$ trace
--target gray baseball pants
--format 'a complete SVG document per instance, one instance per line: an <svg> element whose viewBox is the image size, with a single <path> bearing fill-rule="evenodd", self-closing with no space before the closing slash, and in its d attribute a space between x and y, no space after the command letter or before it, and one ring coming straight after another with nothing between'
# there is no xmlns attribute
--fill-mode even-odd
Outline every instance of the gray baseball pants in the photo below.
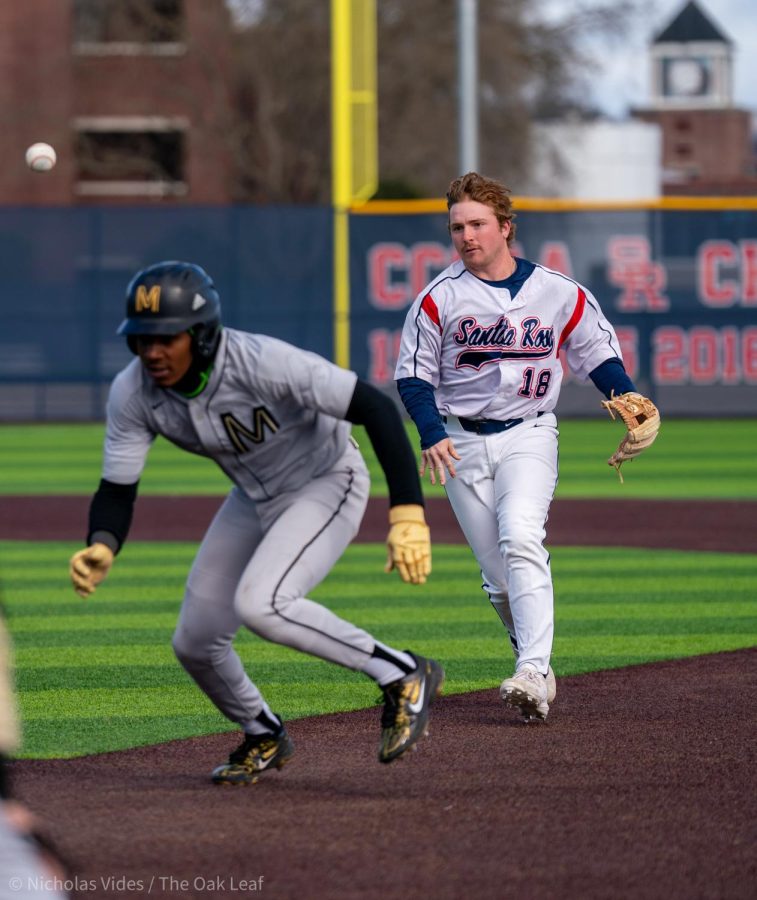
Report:
<svg viewBox="0 0 757 900"><path fill-rule="evenodd" d="M368 663L375 644L374 637L307 598L307 594L325 578L358 531L368 499L369 476L361 454L351 442L334 468L299 489L263 502L253 502L238 487L233 489L215 516L203 540L189 574L183 603L173 641L174 651L187 672L226 717L241 724L254 719L263 709L263 696L247 674L231 642L242 625L264 638L358 671Z"/></svg>

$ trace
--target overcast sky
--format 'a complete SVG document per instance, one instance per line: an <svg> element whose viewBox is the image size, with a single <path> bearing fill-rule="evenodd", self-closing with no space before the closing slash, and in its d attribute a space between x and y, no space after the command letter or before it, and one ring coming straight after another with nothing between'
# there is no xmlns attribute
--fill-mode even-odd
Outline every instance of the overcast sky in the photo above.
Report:
<svg viewBox="0 0 757 900"><path fill-rule="evenodd" d="M610 115L622 118L630 106L644 106L649 94L649 72L647 50L653 36L670 23L677 13L684 7L686 0L655 0L649 20L641 25L623 41L613 45L607 54L600 78L594 79L597 85L595 98L599 106ZM757 0L698 0L700 7L734 44L734 101L737 106L757 111ZM552 0L557 7L570 5L574 0Z"/></svg>
<svg viewBox="0 0 757 900"><path fill-rule="evenodd" d="M622 40L616 41L598 51L598 57L602 63L601 74L593 80L596 87L596 103L610 116L623 118L631 106L644 106L649 96L648 48L653 36L670 23L686 4L687 0L646 0L647 15L640 16L636 28ZM734 102L739 107L751 109L757 113L757 0L697 0L701 8L734 44ZM593 0L546 0L546 8L551 8L558 14L574 9L577 3L591 3ZM261 0L226 0L233 9L245 8L251 16ZM478 0L479 5L488 0Z"/></svg>

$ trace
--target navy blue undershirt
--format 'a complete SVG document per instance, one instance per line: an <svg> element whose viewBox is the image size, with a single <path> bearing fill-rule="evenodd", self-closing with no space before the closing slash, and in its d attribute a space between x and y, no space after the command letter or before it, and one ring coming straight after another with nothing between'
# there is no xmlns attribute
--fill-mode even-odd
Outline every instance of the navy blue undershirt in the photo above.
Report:
<svg viewBox="0 0 757 900"><path fill-rule="evenodd" d="M636 392L637 389L626 372L622 362L619 358L614 357L603 362L591 372L589 376L597 388L609 399L613 393L617 395L628 392Z"/></svg>
<svg viewBox="0 0 757 900"><path fill-rule="evenodd" d="M490 286L498 288L505 288L509 290L512 299L515 297L523 285L537 267L533 262L519 257L514 257L516 267L512 274L505 279L493 281L481 278L481 281Z"/></svg>
<svg viewBox="0 0 757 900"><path fill-rule="evenodd" d="M415 424L420 436L421 449L427 449L448 436L435 401L435 390L432 384L420 378L411 377L397 379L397 388L405 408ZM588 375L597 388L607 397L636 390L620 359L613 357L603 362ZM506 288L510 291L511 297L515 297L536 266L530 261L515 257L516 269L509 278L498 281L481 280L493 287Z"/></svg>

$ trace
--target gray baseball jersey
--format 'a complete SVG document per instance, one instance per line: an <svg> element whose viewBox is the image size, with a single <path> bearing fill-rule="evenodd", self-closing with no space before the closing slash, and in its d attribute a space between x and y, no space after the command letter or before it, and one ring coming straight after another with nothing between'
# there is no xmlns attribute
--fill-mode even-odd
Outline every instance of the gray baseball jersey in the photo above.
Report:
<svg viewBox="0 0 757 900"><path fill-rule="evenodd" d="M349 437L351 424L344 420L358 377L318 356L270 337L224 329L208 384L199 395L190 399L155 385L137 358L116 377L109 396L103 471L103 479L127 485L138 481L152 442L158 433L185 450L213 459L235 484L208 529L188 577L173 647L183 666L224 715L249 730L265 703L231 643L241 624L262 637L360 671L372 662L375 638L306 596L326 576L357 532L368 500L369 480L365 462Z"/></svg>
<svg viewBox="0 0 757 900"><path fill-rule="evenodd" d="M340 368L317 355L296 348L274 338L226 328L223 333L207 388L197 397L190 400L176 392L156 386L136 358L114 380L107 405L107 423L102 478L124 485L139 481L152 440L159 434L184 450L213 459L227 475L251 500L267 500L284 491L294 491L330 468L344 453L352 426L343 420L357 381L356 373Z"/></svg>

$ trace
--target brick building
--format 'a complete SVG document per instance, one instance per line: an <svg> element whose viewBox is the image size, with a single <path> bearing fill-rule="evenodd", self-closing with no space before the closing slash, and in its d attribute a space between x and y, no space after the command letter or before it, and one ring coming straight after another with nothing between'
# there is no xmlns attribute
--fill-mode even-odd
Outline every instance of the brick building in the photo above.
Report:
<svg viewBox="0 0 757 900"><path fill-rule="evenodd" d="M228 203L232 196L234 123L230 68L232 27L225 0L27 0L0 3L0 154L4 164L0 171L0 205L70 205L100 203ZM40 176L25 167L24 150L34 141L46 141L56 148L59 162L53 171Z"/></svg>
<svg viewBox="0 0 757 900"><path fill-rule="evenodd" d="M734 107L732 85L733 43L695 1L686 4L668 25L654 38L650 50L652 86L649 107L632 111L635 118L660 125L663 142L663 179L662 190L664 194L722 195L757 194L757 169L752 131L752 112Z"/></svg>

